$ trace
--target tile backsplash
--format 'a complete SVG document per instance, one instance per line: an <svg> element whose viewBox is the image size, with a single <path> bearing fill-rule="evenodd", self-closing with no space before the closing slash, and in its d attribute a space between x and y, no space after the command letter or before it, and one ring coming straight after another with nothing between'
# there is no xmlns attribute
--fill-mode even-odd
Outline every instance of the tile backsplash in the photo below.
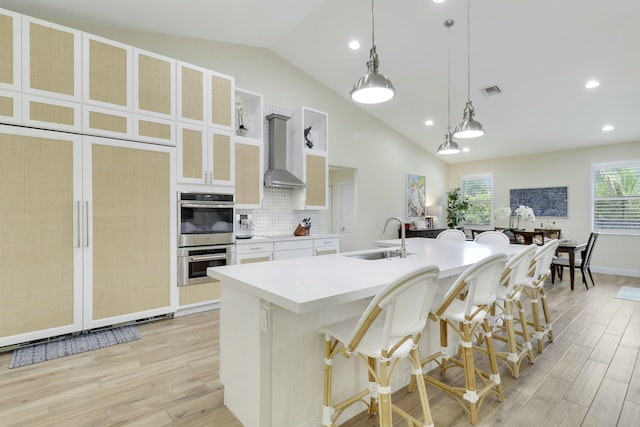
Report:
<svg viewBox="0 0 640 427"><path fill-rule="evenodd" d="M293 211L292 206L292 189L265 187L263 203L261 209L237 209L236 214L248 214L252 216L254 227L254 235L269 237L285 236L292 235L297 225L305 218L311 218L312 226L310 230L312 234L316 234L326 232L322 220L323 216L320 211Z"/></svg>

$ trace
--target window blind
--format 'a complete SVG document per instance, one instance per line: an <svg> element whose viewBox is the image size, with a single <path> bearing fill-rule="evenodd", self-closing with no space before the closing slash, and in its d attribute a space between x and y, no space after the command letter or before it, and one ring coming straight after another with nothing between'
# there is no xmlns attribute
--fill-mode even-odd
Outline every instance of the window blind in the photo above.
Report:
<svg viewBox="0 0 640 427"><path fill-rule="evenodd" d="M476 176L466 176L462 177L462 195L467 197L471 205L469 210L466 214L465 220L465 224L470 225L479 225L486 226L491 224L492 188L492 175L478 175Z"/></svg>
<svg viewBox="0 0 640 427"><path fill-rule="evenodd" d="M631 163L605 164L593 165L593 224L594 230L607 232L640 233L640 161Z"/></svg>

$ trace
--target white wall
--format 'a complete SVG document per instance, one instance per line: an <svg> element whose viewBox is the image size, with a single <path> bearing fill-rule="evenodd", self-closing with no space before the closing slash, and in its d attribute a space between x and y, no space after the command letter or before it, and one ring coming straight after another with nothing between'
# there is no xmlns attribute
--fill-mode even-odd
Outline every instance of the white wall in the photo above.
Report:
<svg viewBox="0 0 640 427"><path fill-rule="evenodd" d="M290 108L301 105L327 112L329 116L329 165L357 168L358 208L359 216L357 249L373 247L372 242L377 239L398 237L395 229L383 235L382 230L386 218L392 216L405 217L404 197L406 173L425 175L427 180L427 201L442 205L447 169L446 164L368 114L347 98L347 92L339 94L329 90L317 81L266 49L192 39L93 26L87 24L62 22L62 24L236 77L236 87L263 94L264 103ZM350 88L352 81L345 81L345 88Z"/></svg>
<svg viewBox="0 0 640 427"><path fill-rule="evenodd" d="M562 231L563 238L586 241L592 229L591 208L591 164L601 162L640 159L640 142L628 143L561 151L532 155L458 164L449 166L448 188L460 186L460 176L483 173L494 173L494 207L509 206L509 190L514 189L568 186L568 218L542 218L536 220L538 227L541 220L552 219ZM592 270L609 273L633 276L640 276L640 263L637 258L640 247L640 236L600 235L592 259Z"/></svg>

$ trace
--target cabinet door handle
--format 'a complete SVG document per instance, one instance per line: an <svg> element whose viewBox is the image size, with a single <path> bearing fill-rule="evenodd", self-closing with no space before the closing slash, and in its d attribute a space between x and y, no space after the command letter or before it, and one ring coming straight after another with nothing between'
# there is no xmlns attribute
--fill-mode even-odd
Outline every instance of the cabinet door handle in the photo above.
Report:
<svg viewBox="0 0 640 427"><path fill-rule="evenodd" d="M81 233L82 229L81 225L82 221L81 202L77 200L76 204L77 218L77 232L76 247L81 247Z"/></svg>
<svg viewBox="0 0 640 427"><path fill-rule="evenodd" d="M85 201L85 246L88 247L89 245L89 208L88 201Z"/></svg>

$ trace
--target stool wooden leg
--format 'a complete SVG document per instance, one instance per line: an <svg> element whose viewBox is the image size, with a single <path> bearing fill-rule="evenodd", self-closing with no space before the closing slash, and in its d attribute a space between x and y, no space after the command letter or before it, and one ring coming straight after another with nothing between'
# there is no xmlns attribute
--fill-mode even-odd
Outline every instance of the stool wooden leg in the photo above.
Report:
<svg viewBox="0 0 640 427"><path fill-rule="evenodd" d="M375 358L368 357L368 363L370 367L368 375L369 387L372 393L371 394L368 412L369 415L373 415L377 413L377 381L373 373L377 371L377 362Z"/></svg>
<svg viewBox="0 0 640 427"><path fill-rule="evenodd" d="M469 413L471 423L475 425L478 420L478 410L477 403L479 399L477 393L476 387L475 370L472 343L473 338L470 323L463 323L460 325L461 337L461 342L463 361L463 365L465 373L465 381L466 391L462 397L470 403Z"/></svg>
<svg viewBox="0 0 640 427"><path fill-rule="evenodd" d="M323 410L323 414L322 427L330 427L334 425L331 419L333 410L331 399L332 385L332 359L331 355L332 351L332 341L329 337L325 337L325 351L324 374Z"/></svg>
<svg viewBox="0 0 640 427"><path fill-rule="evenodd" d="M423 412L424 426L433 426L433 421L424 378L421 365L419 352L418 352L417 348L411 351L409 358L411 360L413 368L413 373L412 377L418 389Z"/></svg>
<svg viewBox="0 0 640 427"><path fill-rule="evenodd" d="M527 349L527 356L530 363L534 363L535 360L532 349L531 340L529 333L528 324L526 318L526 314L524 310L522 302L518 300L515 305L515 309L519 311L519 319L521 328L521 332L523 339L523 344Z"/></svg>
<svg viewBox="0 0 640 427"><path fill-rule="evenodd" d="M549 341L553 341L552 321L550 316L546 298L546 294L544 289L540 289L540 294L541 304L543 309L543 313L545 322L545 331L548 337Z"/></svg>
<svg viewBox="0 0 640 427"><path fill-rule="evenodd" d="M492 337L491 327L487 318L483 321L482 326L485 332L485 337L487 353L489 358L491 373L490 380L497 384L496 389L499 401L503 401L503 392L501 382L494 345Z"/></svg>
<svg viewBox="0 0 640 427"><path fill-rule="evenodd" d="M388 373L389 362L381 362L379 365L379 376L378 401L380 427L392 427L392 417L391 394L389 380L389 371Z"/></svg>

